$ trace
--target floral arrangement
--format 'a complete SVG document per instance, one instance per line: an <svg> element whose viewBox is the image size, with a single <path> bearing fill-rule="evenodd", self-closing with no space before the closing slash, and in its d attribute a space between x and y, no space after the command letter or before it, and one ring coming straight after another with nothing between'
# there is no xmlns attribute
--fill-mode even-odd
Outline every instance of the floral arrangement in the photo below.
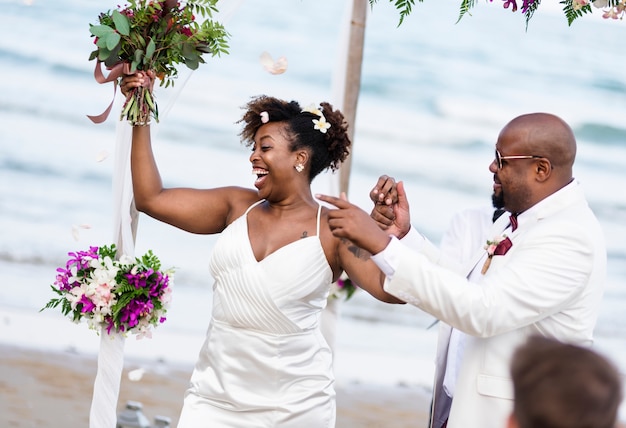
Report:
<svg viewBox="0 0 626 428"><path fill-rule="evenodd" d="M59 297L51 299L41 311L60 306L63 315L69 316L77 323L84 319L93 330L106 329L108 334L112 332L124 334L132 333L137 335L137 339L144 337L151 338L151 329L164 322L168 306L170 302L173 282L173 270L160 271L160 260L150 251L140 258L133 259L124 255L117 261L115 245L98 247L92 246L87 250L67 253L70 257L64 268L58 268L56 279L51 288Z"/></svg>
<svg viewBox="0 0 626 428"><path fill-rule="evenodd" d="M487 252L487 258L482 268L481 273L484 275L487 271L491 263L491 261L494 255L505 255L512 246L511 240L506 235L496 236L493 240L487 240L487 241L484 247Z"/></svg>
<svg viewBox="0 0 626 428"><path fill-rule="evenodd" d="M97 47L90 55L89 61L96 59L110 69L125 66L124 73L133 74L138 70L153 71L155 76L161 81L160 85L166 87L173 85L178 73L175 65L182 64L193 70L197 69L200 63L206 63L201 55L208 53L214 56L228 52L227 39L229 35L221 24L210 19L216 8L217 0L186 0L183 4L177 0L129 0L129 6L99 14L97 25L90 24L90 32ZM153 96L151 85L147 87L136 88L129 93L122 109L121 119L126 119L133 124L147 124L152 116L158 123L158 108ZM195 14L208 18L201 23L197 22Z"/></svg>
<svg viewBox="0 0 626 428"><path fill-rule="evenodd" d="M603 18L608 19L622 19L626 13L626 0L560 0L559 3L563 5L563 10L570 26L577 18L592 12L591 4L595 7L603 10ZM541 0L503 0L503 8L516 12L519 8L517 3L521 3L521 12L525 15L527 25L540 4ZM403 23L404 18L410 15L415 4L415 0L390 0L399 11L400 15L399 25ZM459 20L475 6L477 0L461 0ZM379 0L369 0L371 7ZM418 0L420 3L424 0Z"/></svg>
<svg viewBox="0 0 626 428"><path fill-rule="evenodd" d="M348 276L344 272L338 280L331 285L331 289L329 297L338 299L342 299L346 301L350 299L357 289L358 287L352 282Z"/></svg>

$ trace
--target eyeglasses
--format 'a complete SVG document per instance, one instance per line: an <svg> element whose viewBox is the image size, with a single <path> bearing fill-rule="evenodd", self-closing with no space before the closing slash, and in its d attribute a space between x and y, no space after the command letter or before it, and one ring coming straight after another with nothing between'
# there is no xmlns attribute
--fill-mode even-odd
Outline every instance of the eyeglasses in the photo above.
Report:
<svg viewBox="0 0 626 428"><path fill-rule="evenodd" d="M523 159L543 158L543 156L531 155L521 155L505 156L501 156L500 152L496 149L495 152L495 159L498 170L502 169L503 165L501 160Z"/></svg>

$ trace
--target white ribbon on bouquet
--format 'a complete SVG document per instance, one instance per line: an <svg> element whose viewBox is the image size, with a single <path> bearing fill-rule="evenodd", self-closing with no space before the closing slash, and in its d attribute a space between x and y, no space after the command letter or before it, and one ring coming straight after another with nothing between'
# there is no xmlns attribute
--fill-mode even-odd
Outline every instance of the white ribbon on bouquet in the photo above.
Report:
<svg viewBox="0 0 626 428"><path fill-rule="evenodd" d="M133 258L135 251L135 241L138 219L138 213L135 207L134 202L130 164L130 154L132 134L132 128L127 121L122 121L118 120L116 126L116 140L113 175L113 236L119 256L123 254ZM115 333L108 334L105 328L100 333L100 346L98 356L98 365L94 385L89 421L89 428L117 428L117 407L124 362L124 354L125 338L123 334ZM220 0L220 13L214 17L223 23L228 19L243 0ZM175 92L166 106L160 111L160 121L164 120L193 72L189 70L185 79L180 79L177 83ZM114 111L120 112L124 96L117 95ZM152 124L152 136L156 135L158 130L158 124Z"/></svg>
<svg viewBox="0 0 626 428"><path fill-rule="evenodd" d="M113 236L117 249L118 257L122 255L134 256L135 237L138 217L138 213L134 205L130 167L130 153L132 129L128 122L118 120L116 127L116 141L113 176ZM100 345L89 420L89 428L115 428L117 424L117 406L120 386L124 363L124 357L125 335L115 332L108 333L104 327L100 332ZM115 111L120 111L122 97L118 97L120 100L116 106Z"/></svg>

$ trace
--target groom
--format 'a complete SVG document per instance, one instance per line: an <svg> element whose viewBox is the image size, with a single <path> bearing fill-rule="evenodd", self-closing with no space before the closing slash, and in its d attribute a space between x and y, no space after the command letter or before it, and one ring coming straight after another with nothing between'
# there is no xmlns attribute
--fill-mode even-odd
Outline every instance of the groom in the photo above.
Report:
<svg viewBox="0 0 626 428"><path fill-rule="evenodd" d="M503 215L491 226L488 250L479 247L468 262L462 265L444 256L410 225L409 206L402 181L397 183L398 202L393 205L393 219L389 228L384 232L366 212L344 200L320 194L319 199L340 208L329 212L329 225L336 236L350 240L373 255L373 259L386 274L385 291L414 305L451 326L438 344L445 357L437 361L437 380L433 413L442 417L431 425L436 428L500 428L505 426L512 407L513 392L509 369L512 351L530 335L537 334L585 346L591 345L606 275L606 253L602 230L586 201L581 188L572 173L576 150L575 138L571 129L563 120L551 114L535 113L516 117L502 129L496 144L495 158L489 166L494 178L494 193L501 198L505 209L515 216Z"/></svg>

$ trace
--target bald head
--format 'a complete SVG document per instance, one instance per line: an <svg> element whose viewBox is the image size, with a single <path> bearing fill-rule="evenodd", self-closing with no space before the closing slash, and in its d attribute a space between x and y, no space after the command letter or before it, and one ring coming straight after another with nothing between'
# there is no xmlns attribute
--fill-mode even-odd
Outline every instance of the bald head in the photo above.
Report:
<svg viewBox="0 0 626 428"><path fill-rule="evenodd" d="M550 160L552 166L559 170L554 172L566 175L569 181L571 177L576 154L576 141L572 130L568 124L556 115L545 113L532 113L519 116L506 125L503 131L514 131L517 135L520 149L525 149L527 153L531 153L543 156Z"/></svg>
<svg viewBox="0 0 626 428"><path fill-rule="evenodd" d="M505 166L499 170L496 162L492 162L489 169L495 174L494 179L502 187L495 196L501 200L501 206L510 211L520 213L564 187L573 180L573 166L576 154L576 141L572 130L567 123L555 115L546 113L532 113L519 116L509 122L500 133L495 147L505 161ZM514 159L521 156L521 160Z"/></svg>

